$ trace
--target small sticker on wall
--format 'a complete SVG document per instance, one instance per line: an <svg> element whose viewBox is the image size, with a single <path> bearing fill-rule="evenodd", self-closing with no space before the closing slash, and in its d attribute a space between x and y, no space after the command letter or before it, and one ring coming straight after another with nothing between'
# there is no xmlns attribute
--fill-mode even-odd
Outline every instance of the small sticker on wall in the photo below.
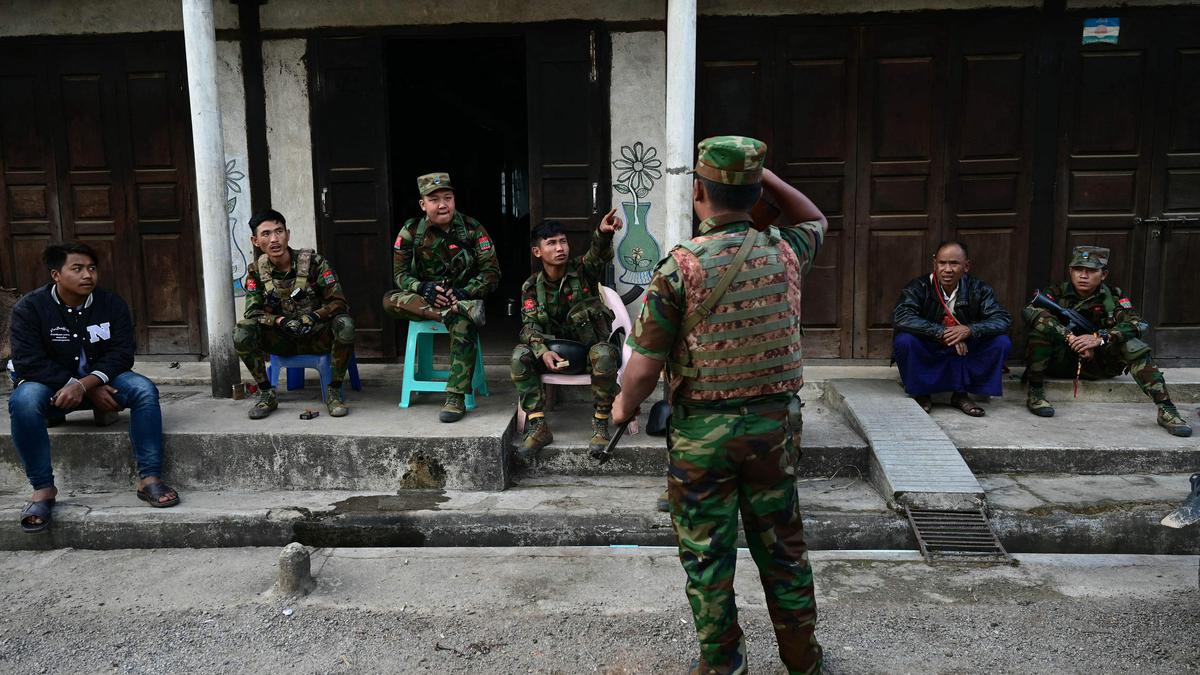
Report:
<svg viewBox="0 0 1200 675"><path fill-rule="evenodd" d="M1090 18L1084 19L1082 37L1082 44L1086 45L1098 43L1104 43L1117 44L1120 30L1120 18Z"/></svg>

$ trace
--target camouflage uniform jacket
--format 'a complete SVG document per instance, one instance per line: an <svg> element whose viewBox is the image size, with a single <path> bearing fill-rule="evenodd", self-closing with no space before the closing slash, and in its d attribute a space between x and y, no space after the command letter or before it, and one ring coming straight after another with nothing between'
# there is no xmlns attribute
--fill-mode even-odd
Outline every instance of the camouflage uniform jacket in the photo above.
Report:
<svg viewBox="0 0 1200 675"><path fill-rule="evenodd" d="M1068 280L1045 288L1044 292L1062 307L1076 309L1100 328L1109 330L1109 338L1112 343L1117 344L1142 337L1149 328L1136 311L1130 299L1123 294L1120 288L1101 284L1097 291L1087 298L1080 298L1073 285ZM1027 322L1036 317L1041 311L1031 305L1025 308L1023 315Z"/></svg>
<svg viewBox="0 0 1200 675"><path fill-rule="evenodd" d="M499 265L493 243L484 227L476 220L457 212L446 230L431 224L424 218L408 220L402 227L394 242L393 259L394 282L403 291L418 292L421 283L427 281L446 282L453 288L462 289L470 299L481 299L496 289L500 278Z"/></svg>
<svg viewBox="0 0 1200 675"><path fill-rule="evenodd" d="M668 359L681 360L686 347L680 331L689 311L682 273L674 255L667 255L659 264L647 290L643 307L628 342L632 349L651 359L663 361ZM783 242L779 245L787 244L797 256L802 274L810 271L814 260L823 242L824 234L818 221L807 221L778 229ZM751 225L747 220L722 226L725 233L743 232ZM699 228L699 235L711 234L715 228L706 220ZM727 399L727 403L736 405L737 400Z"/></svg>
<svg viewBox="0 0 1200 675"><path fill-rule="evenodd" d="M593 232L591 245L584 255L567 261L564 277L556 283L546 278L544 271L533 275L522 285L522 327L518 338L521 343L529 345L535 356L541 358L547 350L545 340L559 338L576 339L570 316L578 314L580 307L586 305L595 309L605 309L600 289L608 265L614 257L612 232L605 233L596 228ZM608 329L603 331L605 336L610 333L612 316L608 315Z"/></svg>
<svg viewBox="0 0 1200 675"><path fill-rule="evenodd" d="M273 326L280 316L297 316L313 311L323 320L348 312L347 302L337 277L329 263L320 255L307 249L299 251L289 247L291 262L290 269L283 271L276 269L264 253L249 268L245 282L246 296L244 318ZM298 269L303 254L309 256L309 271L302 287L296 288ZM270 276L269 283L263 276L265 270Z"/></svg>

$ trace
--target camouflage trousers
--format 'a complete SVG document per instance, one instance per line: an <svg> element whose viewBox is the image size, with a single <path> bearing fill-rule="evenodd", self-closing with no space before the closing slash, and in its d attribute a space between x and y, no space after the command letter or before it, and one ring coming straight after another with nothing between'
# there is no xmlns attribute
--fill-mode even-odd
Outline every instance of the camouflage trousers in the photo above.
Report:
<svg viewBox="0 0 1200 675"><path fill-rule="evenodd" d="M742 672L746 658L744 635L738 623L734 592L734 579L740 510L748 546L760 575L777 640L780 657L790 673L820 673L823 652L815 636L816 608L812 569L809 563L795 486L800 429L791 430L786 410L728 414L686 413L678 405L671 426L668 485L672 522L679 541L679 556L687 577L686 591L693 614L704 664L721 671Z"/></svg>
<svg viewBox="0 0 1200 675"><path fill-rule="evenodd" d="M353 353L354 335L354 323L349 314L340 314L327 321L319 322L308 335L298 337L290 335L278 327L265 325L253 320L239 320L234 331L234 343L237 354L250 372L256 383L267 382L266 354L290 356L309 354L331 354L332 383L337 384L344 380L349 361Z"/></svg>
<svg viewBox="0 0 1200 675"><path fill-rule="evenodd" d="M1079 374L1082 379L1094 380L1111 378L1128 371L1143 391L1157 403L1169 399L1164 377L1154 364L1149 347L1131 349L1131 344L1110 343L1094 351L1094 358L1083 360ZM1074 379L1079 361L1078 356L1069 346L1058 324L1048 312L1044 318L1040 316L1031 323L1026 350L1026 377L1030 384L1037 385L1042 384L1047 376Z"/></svg>
<svg viewBox="0 0 1200 675"><path fill-rule="evenodd" d="M451 393L466 394L470 392L477 357L476 342L478 334L478 328L468 317L456 312L445 313L433 308L417 293L396 290L386 293L383 299L383 309L389 316L410 321L439 321L445 325L450 338L450 372L445 392Z"/></svg>
<svg viewBox="0 0 1200 675"><path fill-rule="evenodd" d="M510 367L511 378L517 390L519 404L526 413L543 412L545 405L545 389L538 375L549 372L540 358L536 357L529 346L521 344L514 347ZM621 391L617 381L620 356L615 346L607 342L600 342L589 346L588 361L594 407L599 412L608 413L616 396Z"/></svg>

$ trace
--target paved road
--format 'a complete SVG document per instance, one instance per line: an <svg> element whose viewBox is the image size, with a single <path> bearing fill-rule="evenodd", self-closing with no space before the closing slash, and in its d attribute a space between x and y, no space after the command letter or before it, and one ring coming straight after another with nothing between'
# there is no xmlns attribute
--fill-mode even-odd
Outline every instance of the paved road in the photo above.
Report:
<svg viewBox="0 0 1200 675"><path fill-rule="evenodd" d="M316 551L312 560L319 587L302 600L269 594L276 549L248 549L10 552L0 554L0 672L196 672L681 673L696 651L680 571L672 550L560 548L462 549L341 549ZM814 554L821 614L819 631L832 673L1025 672L1186 672L1200 670L1200 596L1196 556L1022 556L1018 567L927 566L910 553ZM749 558L742 557L737 580L754 673L780 673L760 589Z"/></svg>

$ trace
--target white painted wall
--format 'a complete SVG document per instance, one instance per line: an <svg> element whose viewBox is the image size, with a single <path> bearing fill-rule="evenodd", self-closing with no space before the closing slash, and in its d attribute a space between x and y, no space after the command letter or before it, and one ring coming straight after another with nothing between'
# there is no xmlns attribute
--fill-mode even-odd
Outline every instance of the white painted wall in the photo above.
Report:
<svg viewBox="0 0 1200 675"><path fill-rule="evenodd" d="M217 68L218 90L221 103L221 117L226 163L226 204L230 233L232 261L231 273L233 280L237 317L241 316L244 308L242 282L253 255L249 239L248 222L251 216L244 86L240 47L237 42L217 41Z"/></svg>
<svg viewBox="0 0 1200 675"><path fill-rule="evenodd" d="M615 266L616 290L623 295L645 286L657 261L666 255L664 210L661 202L665 172L664 151L665 143L666 35L661 30L612 34L612 63L610 97L610 150L611 174L614 181L611 204L622 207L619 212L626 221L625 229L616 243L617 251ZM640 297L629 305L632 309L640 307ZM644 197L634 194L639 186L645 191ZM634 222L635 212L643 223Z"/></svg>
<svg viewBox="0 0 1200 675"><path fill-rule="evenodd" d="M268 153L270 170L271 207L286 216L291 234L291 245L296 248L316 248L317 240L313 166L307 74L305 60L306 41L301 39L263 41L263 59Z"/></svg>
<svg viewBox="0 0 1200 675"><path fill-rule="evenodd" d="M0 36L93 34L183 31L181 0L0 0ZM237 7L230 2L220 0L213 2L214 22L217 30L238 28Z"/></svg>

